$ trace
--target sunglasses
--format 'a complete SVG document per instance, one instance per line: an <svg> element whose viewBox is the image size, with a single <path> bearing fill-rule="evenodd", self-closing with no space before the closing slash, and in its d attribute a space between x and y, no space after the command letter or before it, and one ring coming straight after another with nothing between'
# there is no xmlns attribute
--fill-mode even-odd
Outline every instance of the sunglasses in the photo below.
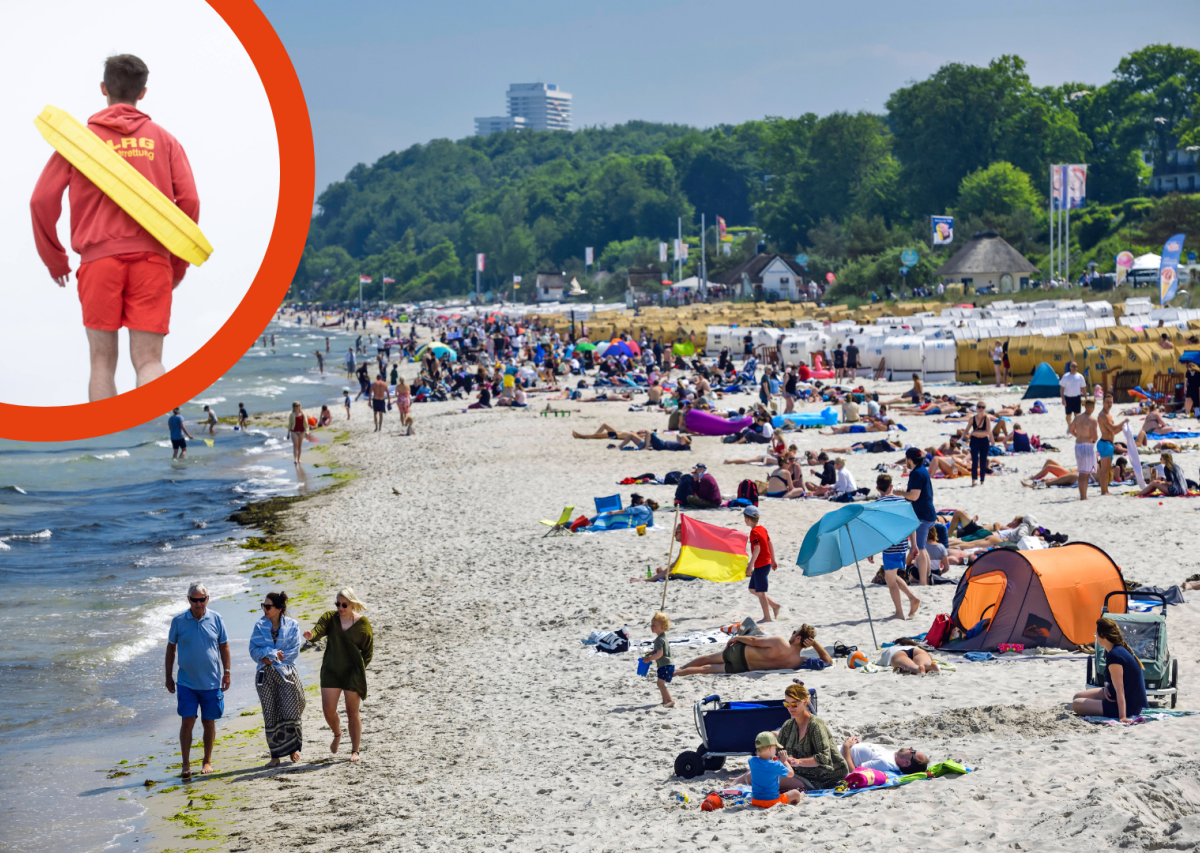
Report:
<svg viewBox="0 0 1200 853"><path fill-rule="evenodd" d="M262 603L261 605L262 609L266 610L271 609L277 609L277 605L269 603Z"/></svg>
<svg viewBox="0 0 1200 853"><path fill-rule="evenodd" d="M340 609L345 609L351 606L347 603L339 602L335 602L335 606Z"/></svg>
<svg viewBox="0 0 1200 853"><path fill-rule="evenodd" d="M789 708L793 708L800 707L800 703L796 702L784 701L784 706Z"/></svg>
<svg viewBox="0 0 1200 853"><path fill-rule="evenodd" d="M208 600L208 596L198 598L190 597L189 595L188 600L193 603L202 603Z"/></svg>

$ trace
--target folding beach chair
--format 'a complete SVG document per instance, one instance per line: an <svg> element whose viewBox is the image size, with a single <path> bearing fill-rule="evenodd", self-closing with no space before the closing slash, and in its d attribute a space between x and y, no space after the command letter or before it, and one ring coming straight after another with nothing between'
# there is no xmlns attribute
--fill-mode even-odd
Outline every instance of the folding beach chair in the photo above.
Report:
<svg viewBox="0 0 1200 853"><path fill-rule="evenodd" d="M558 521L545 520L541 520L540 523L551 528L543 537L562 535L573 535L569 527L571 521L570 517L575 507L573 505L564 508Z"/></svg>
<svg viewBox="0 0 1200 853"><path fill-rule="evenodd" d="M597 514L608 512L612 512L621 511L623 508L620 494L616 494L611 496L594 499Z"/></svg>

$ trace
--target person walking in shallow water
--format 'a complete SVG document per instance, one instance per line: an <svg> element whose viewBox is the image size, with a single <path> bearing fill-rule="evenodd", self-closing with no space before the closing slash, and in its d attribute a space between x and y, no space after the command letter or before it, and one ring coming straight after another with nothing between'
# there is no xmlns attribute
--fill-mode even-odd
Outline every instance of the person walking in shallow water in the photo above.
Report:
<svg viewBox="0 0 1200 853"><path fill-rule="evenodd" d="M303 634L304 639L312 642L328 636L320 674L323 714L334 735L330 747L332 753L337 753L341 737L341 722L338 713L338 700L344 693L347 722L352 744L351 761L359 761L362 726L359 709L367 694L365 671L373 656L373 637L370 624L365 615L366 605L358 599L352 587L344 587L338 593L335 600L336 609L322 615L313 629Z"/></svg>
<svg viewBox="0 0 1200 853"><path fill-rule="evenodd" d="M212 773L212 755L215 736L215 721L223 716L223 693L229 689L231 682L230 655L225 627L220 615L208 609L209 596L204 584L193 583L188 590L189 609L175 616L170 625L165 661L166 689L177 696L177 711L182 720L180 734L182 761L181 777L191 778L190 753L196 715L201 716L204 748L201 774ZM178 682L173 676L178 656Z"/></svg>
<svg viewBox="0 0 1200 853"><path fill-rule="evenodd" d="M286 616L288 595L284 592L268 592L261 606L264 615L254 626L249 646L250 655L257 665L256 686L263 712L265 733L271 757L267 767L278 767L281 757L287 755L294 762L299 760L302 747L302 733L301 722L306 703L303 684L295 667L301 645L299 625L296 620Z"/></svg>

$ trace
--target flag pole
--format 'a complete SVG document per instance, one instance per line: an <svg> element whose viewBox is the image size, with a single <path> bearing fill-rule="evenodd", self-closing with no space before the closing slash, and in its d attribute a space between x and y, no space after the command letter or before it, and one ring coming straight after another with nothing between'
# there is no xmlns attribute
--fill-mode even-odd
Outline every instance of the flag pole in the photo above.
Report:
<svg viewBox="0 0 1200 853"><path fill-rule="evenodd" d="M865 586L861 572L849 527L847 526L846 531L854 559L860 582L860 589L862 593L870 627L875 648L879 648L869 608L869 604L865 592Z"/></svg>
<svg viewBox="0 0 1200 853"><path fill-rule="evenodd" d="M660 606L660 612L665 606L665 601L667 589L667 584L669 580L671 564L671 558L673 551L673 547L675 540L675 534L678 527L680 513L678 505L675 506L675 516L672 533L670 541L666 566L667 572L664 578L664 583L662 599Z"/></svg>

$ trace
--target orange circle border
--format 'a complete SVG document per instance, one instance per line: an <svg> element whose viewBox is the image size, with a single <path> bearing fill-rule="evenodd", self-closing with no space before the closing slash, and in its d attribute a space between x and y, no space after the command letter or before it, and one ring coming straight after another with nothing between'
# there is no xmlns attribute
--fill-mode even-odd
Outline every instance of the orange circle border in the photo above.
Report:
<svg viewBox="0 0 1200 853"><path fill-rule="evenodd" d="M196 353L155 381L105 400L70 406L42 407L0 403L0 439L41 442L89 439L138 426L160 417L197 396L227 372L254 343L275 314L286 295L303 251L310 224L315 177L313 138L306 102L292 62L270 22L251 0L205 0L228 25L248 53L263 84L272 110L279 146L279 193L274 225L265 256L246 295L228 320Z"/></svg>

